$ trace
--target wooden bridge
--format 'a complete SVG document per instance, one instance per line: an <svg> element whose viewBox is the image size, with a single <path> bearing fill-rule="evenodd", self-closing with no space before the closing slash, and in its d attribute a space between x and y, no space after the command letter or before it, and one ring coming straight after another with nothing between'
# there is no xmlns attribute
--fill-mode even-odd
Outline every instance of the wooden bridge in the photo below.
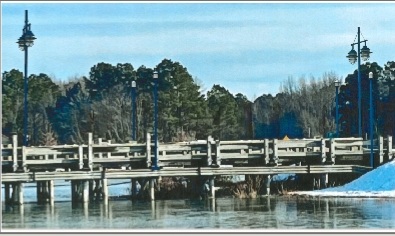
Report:
<svg viewBox="0 0 395 236"><path fill-rule="evenodd" d="M135 180L143 178L150 180L151 188L151 199L154 199L154 183L156 179L168 176L207 176L210 180L211 197L215 195L214 176L229 175L267 175L266 187L270 187L270 175L281 174L319 174L324 176L323 181L327 181L329 173L355 173L362 174L370 170L370 141L364 141L360 138L306 139L280 140L276 139L227 141L215 140L209 136L206 140L174 143L159 143L157 152L158 165L161 169L157 171L151 171L155 149L149 133L145 143L138 143L134 142L117 144L99 139L94 142L89 132L87 144L75 145L37 146L19 147L17 143L17 135L12 137L12 144L2 147L2 182L5 186L6 201L23 204L23 183L30 182L37 182L37 197L45 197L46 201L53 202L54 180L70 180L73 200L86 202L94 192L100 192L100 196L107 202L108 196L107 179L130 179ZM374 162L377 166L393 158L395 153L391 135L385 138L379 137L374 147L375 157Z"/></svg>

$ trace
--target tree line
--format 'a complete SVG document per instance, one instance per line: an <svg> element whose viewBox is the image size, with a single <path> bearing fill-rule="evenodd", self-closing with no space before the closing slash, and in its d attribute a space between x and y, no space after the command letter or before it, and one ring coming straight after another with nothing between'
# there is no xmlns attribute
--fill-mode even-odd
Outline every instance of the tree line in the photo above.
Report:
<svg viewBox="0 0 395 236"><path fill-rule="evenodd" d="M44 73L29 75L28 105L29 145L79 144L86 143L88 132L93 132L94 137L119 143L131 141L132 134L132 113L131 82L136 80L137 88L136 110L137 118L137 141L144 142L147 133L153 133L154 110L153 91L154 82L153 71L158 71L158 137L161 142L171 142L206 139L209 134L216 139L225 140L264 138L282 138L286 135L291 138L301 138L311 136L326 136L335 130L334 103L335 91L333 81L340 78L333 72L324 74L322 78L317 79L312 77L308 80L302 77L297 80L289 78L282 83L279 93L274 96L264 94L252 102L244 95L240 93L234 95L217 83L207 92L203 91L201 82L192 76L182 64L165 58L154 68L140 67L136 69L129 63L119 63L115 65L102 62L95 65L90 69L89 76L77 77L66 82L55 81ZM362 66L363 108L363 123L364 131L368 131L368 89L369 83L365 75L368 70L375 73L374 87L375 115L375 129L378 134L394 134L395 100L395 62L389 62L382 68L375 63L367 63ZM23 125L23 73L14 69L2 73L2 129L3 137L8 137L15 133L22 139ZM356 118L357 80L355 72L345 78L346 85L340 86L339 97L339 108L341 128L341 136L355 136L357 129Z"/></svg>

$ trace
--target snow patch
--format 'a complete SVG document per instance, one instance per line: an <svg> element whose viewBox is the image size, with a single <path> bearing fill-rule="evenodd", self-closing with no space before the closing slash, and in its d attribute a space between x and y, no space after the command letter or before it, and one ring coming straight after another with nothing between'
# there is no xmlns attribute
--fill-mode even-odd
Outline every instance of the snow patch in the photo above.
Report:
<svg viewBox="0 0 395 236"><path fill-rule="evenodd" d="M395 197L395 159L363 175L357 179L343 186L336 187L312 191L301 191L289 193L289 194L294 195L326 196L341 197Z"/></svg>

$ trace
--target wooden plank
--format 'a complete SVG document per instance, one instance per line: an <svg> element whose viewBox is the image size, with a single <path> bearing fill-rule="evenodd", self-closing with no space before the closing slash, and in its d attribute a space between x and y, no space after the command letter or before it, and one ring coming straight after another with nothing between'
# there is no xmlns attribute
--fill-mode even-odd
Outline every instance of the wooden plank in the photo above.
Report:
<svg viewBox="0 0 395 236"><path fill-rule="evenodd" d="M351 155L363 155L364 151L363 153L363 150L352 151L348 150L336 150L336 156Z"/></svg>
<svg viewBox="0 0 395 236"><path fill-rule="evenodd" d="M182 145L174 144L168 145L170 144L165 144L160 146L159 151L191 151L191 147L187 145Z"/></svg>
<svg viewBox="0 0 395 236"><path fill-rule="evenodd" d="M278 140L277 144L279 149L282 148L297 148L314 147L320 147L320 143L315 141L300 141L302 140L295 141L291 140L287 141L282 140Z"/></svg>
<svg viewBox="0 0 395 236"><path fill-rule="evenodd" d="M221 145L221 150L238 150L243 149L241 150L248 149L249 149L249 146L247 145L222 145L222 142Z"/></svg>

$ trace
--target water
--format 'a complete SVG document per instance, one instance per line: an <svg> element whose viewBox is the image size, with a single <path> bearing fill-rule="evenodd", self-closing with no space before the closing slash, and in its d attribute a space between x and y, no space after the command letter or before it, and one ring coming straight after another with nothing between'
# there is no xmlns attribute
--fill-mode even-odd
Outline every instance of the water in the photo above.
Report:
<svg viewBox="0 0 395 236"><path fill-rule="evenodd" d="M25 199L28 203L21 206L8 206L2 205L2 230L21 230L25 229L38 230L56 230L60 231L87 230L152 230L230 230L234 229L243 230L310 230L352 229L391 230L395 229L395 199L361 198L314 198L278 196L273 196L256 199L244 199L222 198L206 200L164 200L148 201L112 200L106 205L102 203L93 203L72 205L69 199L70 186L67 182L57 183L65 186L56 187L55 204L52 206L48 204L40 205L35 202L35 188L27 186L25 188ZM130 184L120 184L110 186L109 191L112 196L122 193L127 193Z"/></svg>

